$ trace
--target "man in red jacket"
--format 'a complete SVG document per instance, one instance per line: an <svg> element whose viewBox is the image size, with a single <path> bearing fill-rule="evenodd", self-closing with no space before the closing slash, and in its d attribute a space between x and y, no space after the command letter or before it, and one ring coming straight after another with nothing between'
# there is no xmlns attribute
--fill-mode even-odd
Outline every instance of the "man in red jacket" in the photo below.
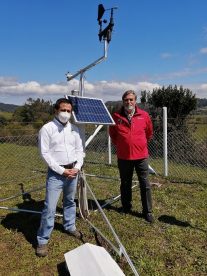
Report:
<svg viewBox="0 0 207 276"><path fill-rule="evenodd" d="M152 208L151 189L148 177L149 172L148 167L148 143L153 135L153 126L149 114L137 107L136 102L137 97L134 91L128 90L122 96L123 105L119 112L113 113L113 118L116 124L115 126L110 126L109 132L113 143L116 148L118 161L118 165L121 181L120 192L121 190L121 199L123 210L126 213L130 212L132 207L131 203L132 199L132 180L134 168L136 170L140 185L140 192L142 204L142 213L147 222L153 223Z"/></svg>

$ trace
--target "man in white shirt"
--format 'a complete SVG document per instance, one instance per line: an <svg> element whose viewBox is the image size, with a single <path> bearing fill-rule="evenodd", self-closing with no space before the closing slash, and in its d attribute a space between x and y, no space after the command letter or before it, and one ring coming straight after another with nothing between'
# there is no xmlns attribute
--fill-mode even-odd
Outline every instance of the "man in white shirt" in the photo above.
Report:
<svg viewBox="0 0 207 276"><path fill-rule="evenodd" d="M55 111L55 118L50 122L44 125L39 132L39 147L41 156L48 166L48 171L46 183L46 196L39 229L37 235L37 239L38 245L36 249L36 255L42 257L47 256L48 252L47 245L54 226L54 222L57 203L61 193L63 190L63 226L66 233L77 238L81 238L82 234L77 230L75 225L76 215L76 211L75 196L77 184L77 175L83 164L83 147L79 132L77 127L69 122L72 110L72 101L62 98L57 100L54 107Z"/></svg>

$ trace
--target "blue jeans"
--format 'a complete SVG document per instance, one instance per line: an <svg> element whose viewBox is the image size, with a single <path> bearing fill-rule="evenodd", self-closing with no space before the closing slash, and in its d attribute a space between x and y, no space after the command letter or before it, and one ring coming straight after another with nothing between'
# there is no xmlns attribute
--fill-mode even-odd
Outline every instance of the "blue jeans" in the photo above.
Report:
<svg viewBox="0 0 207 276"><path fill-rule="evenodd" d="M62 175L56 173L50 169L48 169L48 172L46 184L46 194L44 206L42 213L40 226L37 233L37 240L39 245L47 244L51 234L54 227L55 214L58 200L62 191L63 191L63 225L65 230L72 231L76 230L75 222L76 218L76 204L74 200L76 192L77 184L77 177L75 178L69 179Z"/></svg>

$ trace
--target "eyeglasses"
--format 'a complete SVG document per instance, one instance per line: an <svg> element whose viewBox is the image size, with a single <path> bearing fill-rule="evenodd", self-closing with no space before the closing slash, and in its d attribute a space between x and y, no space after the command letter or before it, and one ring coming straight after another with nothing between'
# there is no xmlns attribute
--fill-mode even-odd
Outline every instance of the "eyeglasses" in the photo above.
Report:
<svg viewBox="0 0 207 276"><path fill-rule="evenodd" d="M66 112L71 113L71 110L64 109L60 109L61 112Z"/></svg>

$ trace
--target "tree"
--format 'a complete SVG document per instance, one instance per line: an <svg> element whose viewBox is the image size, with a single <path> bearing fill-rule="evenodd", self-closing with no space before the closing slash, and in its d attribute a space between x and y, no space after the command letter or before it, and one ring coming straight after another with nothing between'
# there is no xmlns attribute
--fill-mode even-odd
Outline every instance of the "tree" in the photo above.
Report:
<svg viewBox="0 0 207 276"><path fill-rule="evenodd" d="M148 91L145 90L141 91L141 94L140 101L143 106L147 105L147 103L149 99L150 95L150 91L146 92Z"/></svg>
<svg viewBox="0 0 207 276"><path fill-rule="evenodd" d="M13 120L17 122L29 123L30 122L38 123L42 124L50 120L51 116L53 112L53 106L51 101L46 101L39 99L39 98L35 100L31 98L29 98L23 106L17 108L14 113L13 116Z"/></svg>
<svg viewBox="0 0 207 276"><path fill-rule="evenodd" d="M142 91L141 90L141 95L140 100L142 104L145 104L147 101L147 94L146 90Z"/></svg>
<svg viewBox="0 0 207 276"><path fill-rule="evenodd" d="M179 89L176 85L173 88L170 84L166 89L165 87L159 88L153 89L153 90L152 94L148 93L148 103L154 107L159 109L165 106L167 109L168 118L172 119L183 120L185 119L188 114L192 111L196 109L197 104L197 100L194 93L188 89L184 89L181 85Z"/></svg>
<svg viewBox="0 0 207 276"><path fill-rule="evenodd" d="M167 88L163 87L154 89L152 93L148 95L148 107L150 107L150 114L153 118L154 132L154 138L152 141L152 147L156 147L156 145L162 144L162 136L159 135L163 132L162 115L162 107L167 107L168 122L167 126L168 136L168 146L171 150L167 157L172 159L185 164L187 162L192 164L192 160L198 160L197 154L195 150L197 146L195 140L192 136L192 134L189 130L186 118L192 111L196 109L197 105L197 100L194 93L188 89L184 89L181 85L179 88L175 85L173 88L170 84ZM156 154L162 156L162 148L159 148L159 153L157 149ZM187 156L186 152L191 153Z"/></svg>

